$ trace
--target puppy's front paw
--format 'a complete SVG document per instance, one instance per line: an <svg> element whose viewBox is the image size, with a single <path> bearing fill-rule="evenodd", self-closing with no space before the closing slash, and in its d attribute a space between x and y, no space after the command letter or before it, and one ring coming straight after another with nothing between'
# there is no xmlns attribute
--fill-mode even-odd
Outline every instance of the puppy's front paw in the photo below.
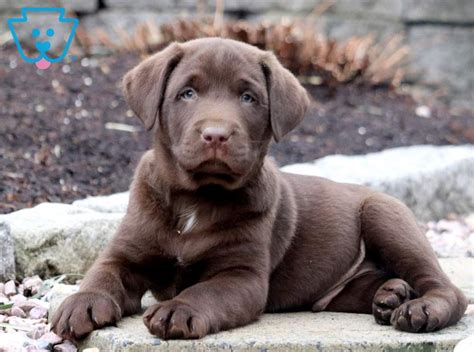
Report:
<svg viewBox="0 0 474 352"><path fill-rule="evenodd" d="M149 307L144 314L143 318L144 322L151 334L155 335L163 339L194 339L204 337L209 331L209 327L202 317L198 316L198 312L190 306L177 300L169 300Z"/></svg>
<svg viewBox="0 0 474 352"><path fill-rule="evenodd" d="M58 335L66 339L81 339L94 330L105 326L115 324L121 317L121 308L106 294L87 292L79 292L67 298L58 309L52 321L52 330Z"/></svg>

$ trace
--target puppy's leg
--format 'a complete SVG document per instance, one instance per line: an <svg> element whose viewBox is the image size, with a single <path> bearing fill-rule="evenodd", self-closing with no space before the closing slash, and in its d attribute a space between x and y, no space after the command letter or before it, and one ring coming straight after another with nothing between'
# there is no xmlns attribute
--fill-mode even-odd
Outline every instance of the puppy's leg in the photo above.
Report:
<svg viewBox="0 0 474 352"><path fill-rule="evenodd" d="M367 273L360 277L355 279L348 283L340 293L334 298L331 301L324 310L327 311L357 313L365 313L369 314L372 313L372 303L377 290L385 282L391 277L382 270L375 270Z"/></svg>
<svg viewBox="0 0 474 352"><path fill-rule="evenodd" d="M81 339L94 330L109 325L113 325L123 316L137 313L141 308L141 298L145 291L145 286L136 275L132 275L124 262L114 258L114 254L108 253L99 258L86 275L83 281L79 292L65 299L57 311L52 321L52 330L57 334L67 339Z"/></svg>
<svg viewBox="0 0 474 352"><path fill-rule="evenodd" d="M456 323L462 316L467 306L467 300L460 290L453 285L438 264L436 256L429 243L419 228L413 215L407 207L394 198L381 194L368 197L361 208L361 231L369 254L374 255L392 271L411 286L419 298L412 299L400 305L391 315L391 324L398 329L411 332L433 331Z"/></svg>
<svg viewBox="0 0 474 352"><path fill-rule="evenodd" d="M150 333L164 339L189 339L200 338L208 334L244 325L256 320L264 310L268 289L268 256L263 249L252 248L247 245L228 250L216 247L214 256L206 260L206 269L202 275L201 281L194 285L187 288L172 299L152 306L145 313L143 319Z"/></svg>

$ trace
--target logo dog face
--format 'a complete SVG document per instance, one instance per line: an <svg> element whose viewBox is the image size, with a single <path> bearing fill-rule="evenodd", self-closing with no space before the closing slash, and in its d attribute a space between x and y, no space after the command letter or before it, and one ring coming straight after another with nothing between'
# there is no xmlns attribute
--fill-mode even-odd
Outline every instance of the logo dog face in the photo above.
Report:
<svg viewBox="0 0 474 352"><path fill-rule="evenodd" d="M28 63L35 63L38 68L42 69L46 69L53 63L62 61L66 56L75 34L78 24L78 19L74 18L64 18L65 14L65 8L59 8L43 7L39 8L28 7L21 9L22 18L12 18L7 20L8 25L21 58ZM66 33L65 38L65 43L57 57L50 51L53 40L59 41L63 38L57 38L59 30ZM19 37L28 37L33 40L37 53L32 56L27 55ZM30 19L35 16L40 16L45 17L46 27L42 28L33 25ZM25 30L28 34L25 36ZM66 28L65 32L62 28ZM23 32L23 36L19 35Z"/></svg>

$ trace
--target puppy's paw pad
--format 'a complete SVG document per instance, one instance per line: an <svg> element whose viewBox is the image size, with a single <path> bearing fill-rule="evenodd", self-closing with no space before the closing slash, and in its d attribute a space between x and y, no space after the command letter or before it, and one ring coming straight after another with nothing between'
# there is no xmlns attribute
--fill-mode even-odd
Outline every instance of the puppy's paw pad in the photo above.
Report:
<svg viewBox="0 0 474 352"><path fill-rule="evenodd" d="M198 315L197 311L188 305L174 300L169 300L149 307L144 314L143 318L144 322L151 334L155 335L163 339L193 339L200 338L208 333L208 328L204 321Z"/></svg>
<svg viewBox="0 0 474 352"><path fill-rule="evenodd" d="M390 325L390 320L394 310L404 303L416 296L413 290L408 283L400 279L390 279L379 288L374 296L372 308L373 314L375 319L378 324L386 325Z"/></svg>

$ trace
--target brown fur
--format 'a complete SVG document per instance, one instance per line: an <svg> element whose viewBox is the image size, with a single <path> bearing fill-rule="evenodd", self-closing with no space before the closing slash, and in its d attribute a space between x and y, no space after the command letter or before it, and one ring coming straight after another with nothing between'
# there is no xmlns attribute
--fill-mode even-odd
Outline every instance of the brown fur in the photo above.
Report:
<svg viewBox="0 0 474 352"><path fill-rule="evenodd" d="M150 332L162 338L198 338L207 334L247 324L257 319L264 311L273 312L305 309L373 313L377 322L410 332L432 331L456 323L461 317L467 305L466 299L441 270L434 253L418 227L410 211L396 199L360 186L336 183L322 178L281 173L265 155L272 136L278 141L301 121L309 104L307 94L290 72L283 68L272 54L235 41L209 38L172 45L148 59L129 72L124 79L125 96L130 106L155 136L154 148L143 156L132 183L129 208L116 235L85 277L79 292L64 301L52 321L54 331L64 337L81 338L93 330L117 322L120 318L140 311L140 299L146 290L151 290L160 302L145 311L144 321ZM206 140L205 132L215 133Z"/></svg>

